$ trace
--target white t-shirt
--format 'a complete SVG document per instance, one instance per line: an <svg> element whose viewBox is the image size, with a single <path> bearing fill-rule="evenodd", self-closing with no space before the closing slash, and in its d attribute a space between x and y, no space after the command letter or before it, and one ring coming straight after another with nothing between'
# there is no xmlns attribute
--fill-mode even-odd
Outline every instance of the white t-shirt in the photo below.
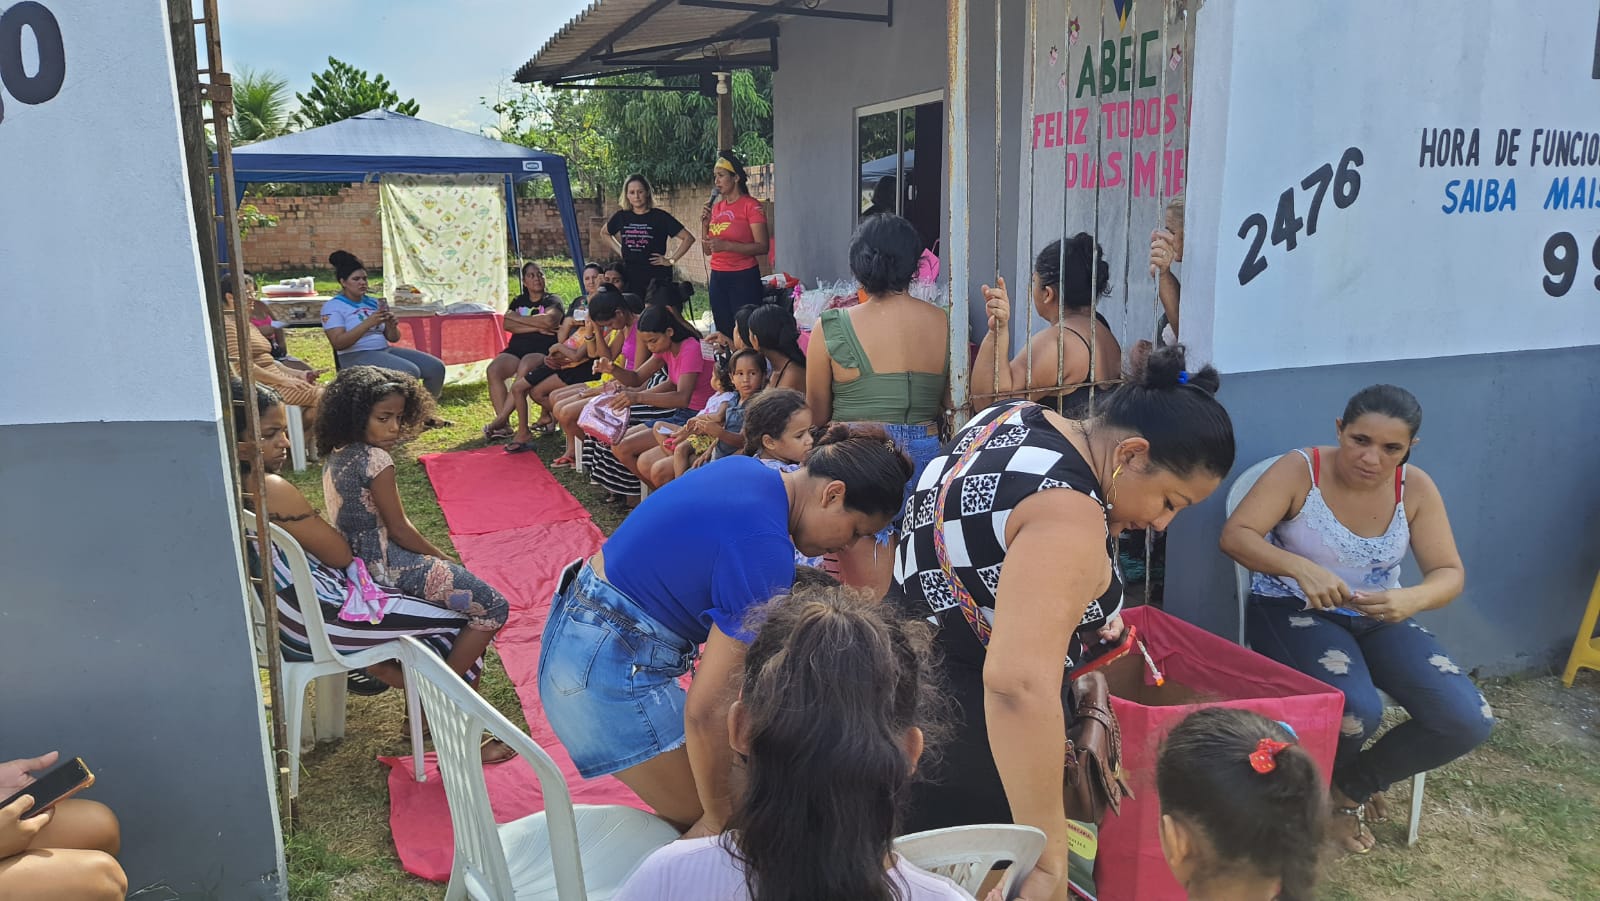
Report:
<svg viewBox="0 0 1600 901"><path fill-rule="evenodd" d="M728 404L739 397L736 392L720 392L710 397L701 413L708 416L714 416L729 405Z"/></svg>
<svg viewBox="0 0 1600 901"><path fill-rule="evenodd" d="M637 869L614 897L614 901L749 901L742 863L728 850L721 836L676 841L655 851ZM973 901L973 897L950 880L921 870L897 855L895 865L887 873L900 890L901 901Z"/></svg>
<svg viewBox="0 0 1600 901"><path fill-rule="evenodd" d="M321 309L322 326L325 330L334 328L353 329L370 316L378 312L378 301L370 296L364 296L359 303L353 303L341 294L325 302ZM390 346L381 329L375 327L359 338L354 345L340 352L385 350Z"/></svg>

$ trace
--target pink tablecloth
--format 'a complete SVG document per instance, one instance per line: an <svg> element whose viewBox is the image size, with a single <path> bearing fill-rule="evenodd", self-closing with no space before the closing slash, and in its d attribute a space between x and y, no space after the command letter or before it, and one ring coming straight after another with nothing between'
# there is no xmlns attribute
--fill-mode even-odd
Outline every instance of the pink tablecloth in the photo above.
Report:
<svg viewBox="0 0 1600 901"><path fill-rule="evenodd" d="M462 364L492 359L505 348L507 340L501 314L486 312L397 317L401 336L396 345L418 349L437 357L447 364Z"/></svg>

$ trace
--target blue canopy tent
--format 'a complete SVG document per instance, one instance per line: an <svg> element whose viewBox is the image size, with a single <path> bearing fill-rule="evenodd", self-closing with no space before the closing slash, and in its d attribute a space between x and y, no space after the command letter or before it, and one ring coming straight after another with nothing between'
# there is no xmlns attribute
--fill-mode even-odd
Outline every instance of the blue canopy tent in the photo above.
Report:
<svg viewBox="0 0 1600 901"><path fill-rule="evenodd" d="M235 201L242 200L247 184L269 182L355 183L381 180L383 173L410 174L496 173L505 175L509 234L517 241L515 185L542 176L551 179L569 249L577 271L581 272L584 262L566 162L562 156L499 141L384 110L372 110L332 124L236 148L233 152ZM221 210L221 194L217 194L217 209ZM219 234L219 248L227 247Z"/></svg>

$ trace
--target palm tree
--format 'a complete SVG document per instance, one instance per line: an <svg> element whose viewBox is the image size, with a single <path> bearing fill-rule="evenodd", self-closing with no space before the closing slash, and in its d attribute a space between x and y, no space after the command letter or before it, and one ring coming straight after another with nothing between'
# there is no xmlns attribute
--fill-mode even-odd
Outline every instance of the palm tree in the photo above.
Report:
<svg viewBox="0 0 1600 901"><path fill-rule="evenodd" d="M289 131L289 102L288 79L269 70L258 72L248 68L242 68L234 81L234 114L232 124L232 138L235 144L246 144L279 136Z"/></svg>

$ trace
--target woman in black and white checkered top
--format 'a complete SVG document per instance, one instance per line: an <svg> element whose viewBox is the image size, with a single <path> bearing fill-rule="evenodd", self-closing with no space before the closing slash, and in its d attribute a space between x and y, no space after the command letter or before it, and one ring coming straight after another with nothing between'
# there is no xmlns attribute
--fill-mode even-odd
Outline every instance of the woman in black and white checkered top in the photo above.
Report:
<svg viewBox="0 0 1600 901"><path fill-rule="evenodd" d="M981 412L925 470L907 507L906 529L897 551L891 599L937 623L949 689L960 707L956 738L947 745L937 770L915 787L906 832L964 824L1016 822L1041 828L1049 840L1036 870L1023 887L1024 898L1049 898L1066 875L1067 835L1062 793L1067 687L1071 669L1121 633L1122 586L1113 539L1124 530L1165 529L1177 512L1203 500L1217 488L1234 461L1231 419L1214 396L1220 380L1212 367L1188 374L1181 346L1154 350L1143 368L1107 400L1099 417L1075 422L1025 400L1004 402ZM979 622L973 624L957 599L963 591L970 597Z"/></svg>

